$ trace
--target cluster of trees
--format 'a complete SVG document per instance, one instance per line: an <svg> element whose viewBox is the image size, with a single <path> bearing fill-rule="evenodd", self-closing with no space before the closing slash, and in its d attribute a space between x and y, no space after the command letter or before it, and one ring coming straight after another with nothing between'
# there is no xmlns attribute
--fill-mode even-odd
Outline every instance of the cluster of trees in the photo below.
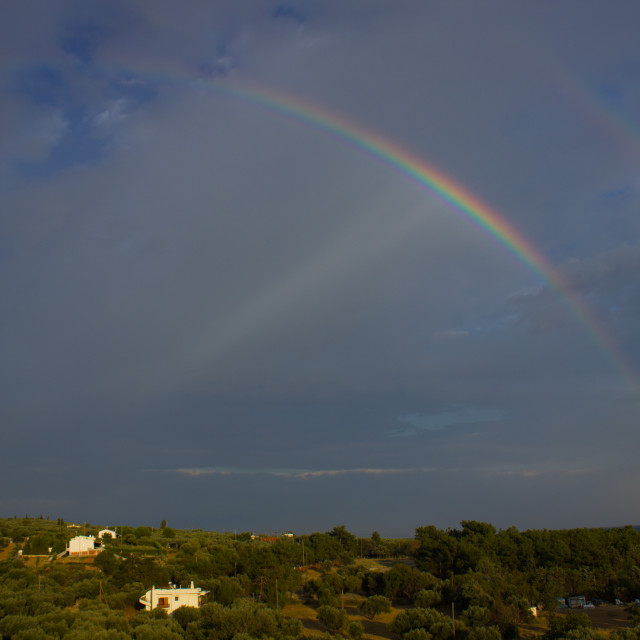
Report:
<svg viewBox="0 0 640 640"><path fill-rule="evenodd" d="M35 640L57 638L68 640L129 640L133 638L140 640L182 640L186 637L207 640L226 640L256 638L271 638L275 640L295 640L301 637L301 624L297 619L288 618L264 605L247 600L239 600L227 608L217 603L206 604L199 609L184 607L178 609L171 618L162 609L156 609L151 612L138 612L129 618L121 611L111 609L104 604L89 600L81 600L77 612L61 609L29 615L21 614L5 614L0 620L0 632L3 638L15 638L21 640Z"/></svg>
<svg viewBox="0 0 640 640"><path fill-rule="evenodd" d="M634 527L603 529L540 530L519 531L514 527L499 532L490 524L463 520L461 529L439 530L432 526L418 528L415 535L420 545L415 557L418 568L441 578L464 575L470 573L490 574L499 568L499 576L491 576L495 585L506 580L526 598L542 605L548 610L553 608L558 597L570 594L583 594L589 599L597 598L608 601L620 600L627 602L640 595L640 535Z"/></svg>
<svg viewBox="0 0 640 640"><path fill-rule="evenodd" d="M174 530L163 521L158 529L147 527L118 527L119 539L106 541L106 549L89 565L40 560L29 566L15 555L17 548L34 555L66 547L68 538L79 533L59 519L0 519L0 547L7 559L0 561L0 634L3 639L32 640L43 638L141 639L292 640L305 637L299 620L282 615L282 609L294 595L316 609L317 619L328 635L360 640L368 622L381 617L389 621L393 606L401 608L388 625L389 634L403 640L504 640L518 637L519 625L531 620L530 606L541 605L550 616L549 628L543 640L599 640L586 615L554 616L558 597L581 592L589 598L631 600L640 594L640 535L634 528L539 531L497 530L491 524L463 520L460 529L440 530L431 526L418 528L414 540L384 540L375 531L370 538L358 538L339 525L330 531L264 543L248 535ZM181 608L170 618L161 610L142 612L137 600L152 586L189 584L191 580L208 592L208 602L199 609ZM358 556L386 557L387 571L368 569L366 564L354 562ZM360 621L344 612L345 594L359 603ZM612 640L640 640L636 627L615 634ZM315 566L314 579L306 579L303 567ZM97 533L97 529L88 526L82 533Z"/></svg>

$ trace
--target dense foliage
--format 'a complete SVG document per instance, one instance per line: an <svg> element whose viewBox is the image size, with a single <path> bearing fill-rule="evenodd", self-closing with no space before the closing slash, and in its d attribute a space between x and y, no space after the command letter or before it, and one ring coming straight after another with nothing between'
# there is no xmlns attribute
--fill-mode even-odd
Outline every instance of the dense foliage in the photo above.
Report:
<svg viewBox="0 0 640 640"><path fill-rule="evenodd" d="M367 625L386 619L389 636L409 640L496 640L518 637L520 625L531 621L531 606L541 608L549 617L543 640L594 640L600 637L585 614L555 615L559 598L578 593L593 600L630 602L640 594L640 535L633 527L552 531L497 530L486 522L462 521L460 529L440 530L432 526L418 528L414 540L383 540L376 531L368 538L357 538L343 526L305 536L256 539L249 535L179 530L167 527L117 527L118 538L104 540L104 551L91 560L57 557L75 534L97 535L97 527L68 525L43 518L0 519L0 635L5 639L27 640L43 638L143 639L293 640L309 634L294 615L286 613L286 603L299 600L313 607L318 625L327 633L356 640L367 635ZM138 601L147 589L172 583L187 585L192 581L208 592L206 603L198 609L183 607L169 617L163 610L143 611ZM640 640L636 626L611 634L612 640ZM386 571L370 566L359 558L385 558ZM344 607L345 593L358 602L350 614ZM640 622L640 614L632 609L631 623Z"/></svg>

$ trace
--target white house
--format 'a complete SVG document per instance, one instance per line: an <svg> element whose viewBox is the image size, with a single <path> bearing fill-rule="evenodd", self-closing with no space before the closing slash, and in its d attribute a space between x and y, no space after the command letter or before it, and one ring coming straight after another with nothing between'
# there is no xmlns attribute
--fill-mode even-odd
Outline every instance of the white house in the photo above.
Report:
<svg viewBox="0 0 640 640"><path fill-rule="evenodd" d="M91 556L96 555L103 550L100 546L96 547L96 539L92 536L77 536L70 539L68 543L67 550L69 556Z"/></svg>
<svg viewBox="0 0 640 640"><path fill-rule="evenodd" d="M105 537L114 539L114 541L117 537L117 533L118 532L107 529L102 529L104 530L100 530L98 534L98 538L105 538Z"/></svg>
<svg viewBox="0 0 640 640"><path fill-rule="evenodd" d="M157 589L154 587L138 600L145 606L145 610L149 611L154 608L158 607L163 609L170 614L178 608L184 606L199 608L203 597L209 591L203 591L200 587L195 588L192 581L190 588L178 588L172 585L168 588L162 589Z"/></svg>

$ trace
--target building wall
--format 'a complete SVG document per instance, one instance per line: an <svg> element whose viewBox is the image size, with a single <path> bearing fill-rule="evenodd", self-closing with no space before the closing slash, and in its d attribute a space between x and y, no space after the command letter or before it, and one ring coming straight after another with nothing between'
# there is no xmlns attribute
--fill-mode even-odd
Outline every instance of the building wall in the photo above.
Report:
<svg viewBox="0 0 640 640"><path fill-rule="evenodd" d="M181 589L154 589L147 591L145 595L140 599L140 603L144 605L146 610L153 608L161 608L170 613L182 606L199 607L201 597L207 593L199 588Z"/></svg>
<svg viewBox="0 0 640 640"><path fill-rule="evenodd" d="M83 555L96 555L103 549L95 549L95 539L91 536L78 536L69 540L67 548L70 556Z"/></svg>
<svg viewBox="0 0 640 640"><path fill-rule="evenodd" d="M117 533L111 530L107 529L103 530L101 530L98 534L99 539L100 538L104 538L104 534L108 534L113 539L117 538Z"/></svg>

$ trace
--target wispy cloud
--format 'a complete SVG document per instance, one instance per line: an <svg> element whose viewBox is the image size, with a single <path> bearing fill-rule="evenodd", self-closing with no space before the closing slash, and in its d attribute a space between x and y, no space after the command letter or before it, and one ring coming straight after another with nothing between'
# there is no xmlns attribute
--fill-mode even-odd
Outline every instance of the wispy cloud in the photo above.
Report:
<svg viewBox="0 0 640 640"><path fill-rule="evenodd" d="M561 477L570 477L591 475L599 470L590 466L573 466L564 463L560 464L542 463L543 464L519 465L508 465L496 467L484 467L476 469L476 472L483 477L503 477L526 478Z"/></svg>
<svg viewBox="0 0 640 640"><path fill-rule="evenodd" d="M602 192L598 197L602 200L608 200L620 198L627 196L629 194L631 187L629 186L625 186L617 188Z"/></svg>
<svg viewBox="0 0 640 640"><path fill-rule="evenodd" d="M268 468L254 469L248 469L221 467L201 467L197 468L182 468L169 470L170 472L195 477L215 475L223 475L227 476L238 475L267 475L277 477L284 477L306 479L347 475L384 475L418 473L427 473L435 470L422 467L406 468L363 468L341 469L272 469Z"/></svg>
<svg viewBox="0 0 640 640"><path fill-rule="evenodd" d="M440 431L454 425L480 423L497 421L503 419L503 412L498 410L490 409L481 409L470 407L465 407L432 414L413 413L398 416L397 421L410 427L395 431L395 435L414 435L421 431Z"/></svg>
<svg viewBox="0 0 640 640"><path fill-rule="evenodd" d="M124 97L110 102L105 109L101 111L95 116L93 120L96 126L100 126L104 127L116 124L126 117L127 100Z"/></svg>

